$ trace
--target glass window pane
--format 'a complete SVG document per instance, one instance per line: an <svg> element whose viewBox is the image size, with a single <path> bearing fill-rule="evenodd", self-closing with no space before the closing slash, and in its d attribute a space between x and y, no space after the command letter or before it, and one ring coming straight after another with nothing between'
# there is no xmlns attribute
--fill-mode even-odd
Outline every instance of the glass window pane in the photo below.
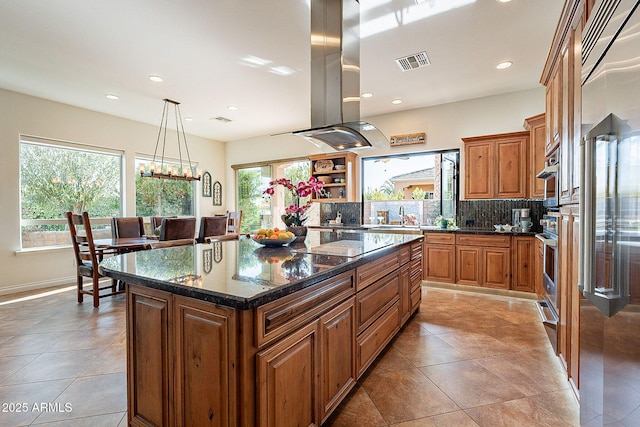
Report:
<svg viewBox="0 0 640 427"><path fill-rule="evenodd" d="M140 164L148 162L146 159L136 159L135 164L136 188L136 216L143 216L147 217L154 216L193 216L195 211L194 205L195 181L190 181L141 177L139 173ZM177 162L171 166L177 167Z"/></svg>
<svg viewBox="0 0 640 427"><path fill-rule="evenodd" d="M122 194L121 175L122 155L81 149L63 145L36 143L21 141L20 148L20 172L22 248L65 245L70 244L64 212L69 211L76 213L87 211L92 218L105 218L120 215ZM107 229L103 220L103 225L96 225L98 229ZM98 236L102 237L101 233L97 232Z"/></svg>

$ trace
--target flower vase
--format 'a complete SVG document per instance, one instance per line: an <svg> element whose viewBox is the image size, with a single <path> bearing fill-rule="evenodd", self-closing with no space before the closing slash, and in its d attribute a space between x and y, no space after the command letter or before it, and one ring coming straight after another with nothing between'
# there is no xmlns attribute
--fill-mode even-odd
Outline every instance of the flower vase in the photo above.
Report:
<svg viewBox="0 0 640 427"><path fill-rule="evenodd" d="M296 238L293 242L301 242L305 240L307 235L307 227L305 226L287 226L286 230L292 233L296 236Z"/></svg>
<svg viewBox="0 0 640 427"><path fill-rule="evenodd" d="M441 229L447 229L448 227L448 220L444 219L439 221L439 225Z"/></svg>

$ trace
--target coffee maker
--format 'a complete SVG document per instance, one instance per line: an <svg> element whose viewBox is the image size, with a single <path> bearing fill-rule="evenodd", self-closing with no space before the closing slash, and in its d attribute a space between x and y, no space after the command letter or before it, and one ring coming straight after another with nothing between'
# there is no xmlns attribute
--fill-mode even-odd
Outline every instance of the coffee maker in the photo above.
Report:
<svg viewBox="0 0 640 427"><path fill-rule="evenodd" d="M519 231L526 232L530 231L531 227L532 227L532 223L530 215L530 208L520 208L518 209L512 209L512 223L515 228Z"/></svg>

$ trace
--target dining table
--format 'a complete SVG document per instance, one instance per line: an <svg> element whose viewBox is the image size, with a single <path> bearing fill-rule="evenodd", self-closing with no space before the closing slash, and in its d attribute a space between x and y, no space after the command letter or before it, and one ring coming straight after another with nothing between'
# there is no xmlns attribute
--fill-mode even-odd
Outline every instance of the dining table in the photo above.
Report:
<svg viewBox="0 0 640 427"><path fill-rule="evenodd" d="M122 253L139 250L150 249L152 243L157 242L159 240L149 237L144 236L142 237L114 238L95 239L94 244L95 248L102 251L111 250Z"/></svg>

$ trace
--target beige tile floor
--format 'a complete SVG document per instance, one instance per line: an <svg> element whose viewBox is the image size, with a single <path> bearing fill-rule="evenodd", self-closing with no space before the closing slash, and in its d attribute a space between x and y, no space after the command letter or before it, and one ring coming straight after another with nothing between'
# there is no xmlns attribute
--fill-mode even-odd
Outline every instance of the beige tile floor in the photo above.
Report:
<svg viewBox="0 0 640 427"><path fill-rule="evenodd" d="M382 426L418 427L423 426L579 426L579 412L558 360L552 351L531 300L425 287L420 310L376 362L326 424L351 427ZM74 426L109 427L126 425L125 307L123 295L102 299L98 310L88 302L76 304L73 289L38 298L13 302L17 298L32 294L0 296L0 417L0 426Z"/></svg>

